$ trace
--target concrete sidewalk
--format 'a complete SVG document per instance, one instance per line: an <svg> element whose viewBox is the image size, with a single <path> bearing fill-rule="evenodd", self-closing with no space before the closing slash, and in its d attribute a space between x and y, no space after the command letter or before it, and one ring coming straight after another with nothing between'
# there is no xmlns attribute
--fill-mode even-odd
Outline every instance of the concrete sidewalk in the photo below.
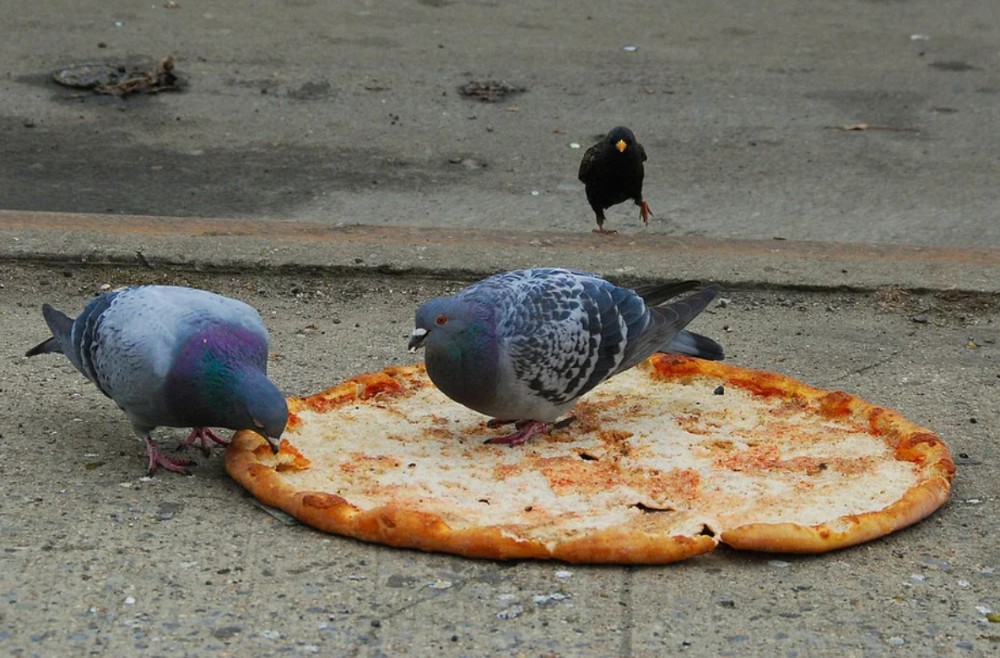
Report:
<svg viewBox="0 0 1000 658"><path fill-rule="evenodd" d="M684 237L575 234L540 231L357 225L337 226L304 221L97 215L0 210L0 228L10 237L0 245L0 257L42 262L76 260L93 264L156 265L211 271L244 271L248 265L268 271L299 270L336 273L396 272L427 276L476 278L496 271L551 264L601 272L628 284L653 279L700 278L725 282L729 287L870 290L891 287L913 290L996 293L1000 279L1000 249L943 247L923 245L805 242Z"/></svg>
<svg viewBox="0 0 1000 658"><path fill-rule="evenodd" d="M4 213L0 276L0 351L4 356L0 434L0 647L14 656L237 655L477 656L846 655L993 655L1000 645L1000 626L987 620L1000 606L997 596L1000 475L994 436L998 422L998 301L996 252L675 239L662 243L664 253L624 240L587 252L587 236L532 237L533 254L518 243L497 250L490 233L441 230L382 232L362 228L305 232L298 224L262 223L247 235L225 230L223 220L191 220L179 231L174 223L139 217L122 224L99 217ZM219 455L200 461L193 477L142 477L141 451L120 411L58 357L26 359L21 354L46 334L37 306L45 300L73 314L105 285L163 281L205 287L246 300L261 310L273 336L273 378L289 395L312 393L356 373L414 360L404 346L416 304L498 266L499 254L553 265L588 264L610 276L662 279L676 262L675 276L703 275L724 284L729 303L699 317L697 329L722 340L732 363L784 372L818 386L841 388L897 410L940 434L954 454L958 469L952 501L923 523L873 543L818 557L747 554L724 549L680 564L651 568L593 567L537 562L507 564L385 548L323 534L266 513L224 473ZM810 270L815 277L804 291L799 277ZM181 431L160 430L167 445ZM988 276L968 278L978 267ZM892 284L894 270L906 284Z"/></svg>

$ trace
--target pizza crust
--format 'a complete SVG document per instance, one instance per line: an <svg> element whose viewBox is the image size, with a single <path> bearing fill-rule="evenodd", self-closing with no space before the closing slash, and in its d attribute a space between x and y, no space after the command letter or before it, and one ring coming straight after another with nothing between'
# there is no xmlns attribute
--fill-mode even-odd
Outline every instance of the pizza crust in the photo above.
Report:
<svg viewBox="0 0 1000 658"><path fill-rule="evenodd" d="M238 432L226 454L226 470L264 504L280 508L320 530L390 545L493 559L535 558L607 563L667 563L711 551L721 542L738 549L810 553L827 551L874 539L924 518L947 500L955 466L939 437L894 413L842 392L822 391L781 375L671 355L661 355L608 381L577 404L571 425L517 447L482 445L499 431L486 428L486 418L450 401L432 386L421 366L406 366L358 376L312 397L289 399L290 421L277 456L255 432Z"/></svg>

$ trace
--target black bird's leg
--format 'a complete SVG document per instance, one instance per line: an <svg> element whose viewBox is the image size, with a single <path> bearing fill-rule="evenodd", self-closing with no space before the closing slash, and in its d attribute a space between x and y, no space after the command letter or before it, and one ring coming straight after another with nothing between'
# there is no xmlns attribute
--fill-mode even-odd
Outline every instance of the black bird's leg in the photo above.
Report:
<svg viewBox="0 0 1000 658"><path fill-rule="evenodd" d="M640 199L635 202L640 208L640 216L644 224L648 226L650 218L654 217L649 205L645 200Z"/></svg>
<svg viewBox="0 0 1000 658"><path fill-rule="evenodd" d="M596 210L596 220L599 228L593 229L593 233L604 234L612 234L617 233L617 230L604 229L604 223L606 219L603 210Z"/></svg>

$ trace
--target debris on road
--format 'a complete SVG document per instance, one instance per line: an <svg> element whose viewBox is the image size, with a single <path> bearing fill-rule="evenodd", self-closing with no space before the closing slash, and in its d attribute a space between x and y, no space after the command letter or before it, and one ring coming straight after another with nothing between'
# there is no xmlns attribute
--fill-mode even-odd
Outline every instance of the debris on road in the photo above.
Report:
<svg viewBox="0 0 1000 658"><path fill-rule="evenodd" d="M494 103L508 96L524 92L527 89L509 83L505 81L490 80L484 81L471 80L459 88L461 95L484 102Z"/></svg>
<svg viewBox="0 0 1000 658"><path fill-rule="evenodd" d="M865 123L836 126L825 126L825 128L843 131L860 131L879 130L897 132L919 132L918 129L910 127L900 127L873 125Z"/></svg>
<svg viewBox="0 0 1000 658"><path fill-rule="evenodd" d="M133 93L145 93L154 94L163 91L179 91L181 86L181 81L174 71L174 56L167 56L154 68L134 67L130 70L124 65L94 64L79 64L60 69L53 74L53 78L59 85L79 89L89 89L99 94L105 94L123 97Z"/></svg>

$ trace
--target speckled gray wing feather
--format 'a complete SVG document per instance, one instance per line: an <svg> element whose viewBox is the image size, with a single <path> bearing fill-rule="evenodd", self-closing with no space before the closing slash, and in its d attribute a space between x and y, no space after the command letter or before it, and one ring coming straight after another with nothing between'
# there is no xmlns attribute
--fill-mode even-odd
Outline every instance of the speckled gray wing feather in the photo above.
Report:
<svg viewBox="0 0 1000 658"><path fill-rule="evenodd" d="M497 334L517 378L543 398L556 405L563 404L580 396L617 371L624 357L630 336L639 334L650 320L641 299L630 291L617 287L586 273L549 269L537 269L493 280L507 292L498 299Z"/></svg>
<svg viewBox="0 0 1000 658"><path fill-rule="evenodd" d="M631 290L617 287L601 279L586 277L581 280L586 294L582 301L585 306L596 307L599 312L599 324L600 334L598 345L597 359L589 376L582 386L575 391L574 398L583 395L609 377L623 369L622 365L628 357L630 344L647 328L649 321L649 314L642 299Z"/></svg>
<svg viewBox="0 0 1000 658"><path fill-rule="evenodd" d="M596 306L581 303L582 284L569 272L551 270L534 270L516 283L497 317L497 333L502 351L507 354L516 377L544 399L558 405L575 398L582 382L589 378L597 363L595 354L601 335L599 311Z"/></svg>

